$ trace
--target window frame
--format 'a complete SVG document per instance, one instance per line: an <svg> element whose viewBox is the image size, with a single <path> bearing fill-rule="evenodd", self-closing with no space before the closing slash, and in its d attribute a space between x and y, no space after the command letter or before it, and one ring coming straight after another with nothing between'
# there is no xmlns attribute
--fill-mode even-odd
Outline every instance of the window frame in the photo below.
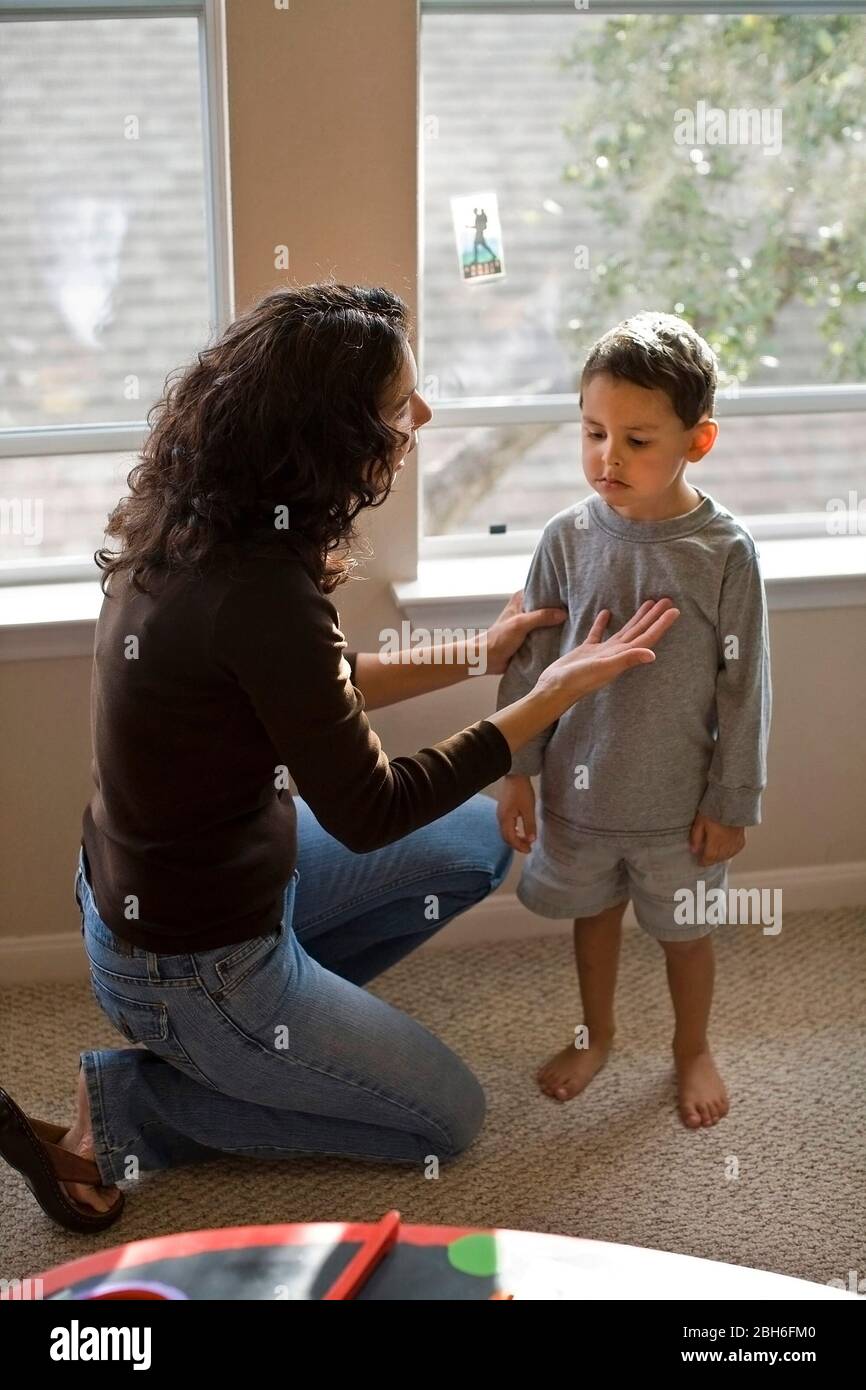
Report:
<svg viewBox="0 0 866 1390"><path fill-rule="evenodd" d="M571 0L420 0L419 62L423 64L423 21L426 16L471 14L482 15L574 14L575 18L604 15L764 13L824 15L850 13L866 15L866 0L589 0L585 10ZM554 395L440 398L433 402L433 417L423 429L472 428L501 424L580 423L578 393ZM756 415L833 414L843 412L866 412L866 382L824 385L741 388L736 396L717 395L715 412L718 419ZM429 536L423 529L423 435L419 443L419 484L420 495L418 549L419 559L431 560L452 557L504 555L533 551L541 533L541 527L491 536L481 532ZM751 515L742 517L756 539L815 537L827 516L822 512ZM419 342L419 379L425 378L423 332ZM421 318L423 326L423 270L419 267ZM419 202L423 207L424 187L420 187ZM419 110L419 144L423 112Z"/></svg>
<svg viewBox="0 0 866 1390"><path fill-rule="evenodd" d="M199 76L203 145L209 312L212 331L221 332L234 318L234 297L230 205L224 0L89 0L0 0L0 25L7 22L112 18L189 17L198 21ZM116 423L0 428L0 459L84 453L122 454L139 451L148 434L147 421L133 419ZM0 562L0 586L94 578L93 553Z"/></svg>

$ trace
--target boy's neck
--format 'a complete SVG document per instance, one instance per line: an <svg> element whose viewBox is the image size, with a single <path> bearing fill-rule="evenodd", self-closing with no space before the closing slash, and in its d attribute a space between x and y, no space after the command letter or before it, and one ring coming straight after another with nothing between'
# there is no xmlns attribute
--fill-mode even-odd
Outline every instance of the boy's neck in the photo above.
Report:
<svg viewBox="0 0 866 1390"><path fill-rule="evenodd" d="M608 503L617 514L627 520L646 522L669 520L685 515L699 506L702 500L701 494L682 477L678 486L656 497L625 506Z"/></svg>

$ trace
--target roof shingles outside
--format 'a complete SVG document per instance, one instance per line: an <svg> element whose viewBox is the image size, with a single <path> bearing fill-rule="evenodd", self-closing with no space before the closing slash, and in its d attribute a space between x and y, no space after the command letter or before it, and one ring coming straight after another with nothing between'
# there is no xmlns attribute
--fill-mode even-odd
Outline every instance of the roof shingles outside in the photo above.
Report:
<svg viewBox="0 0 866 1390"><path fill-rule="evenodd" d="M171 368L190 358L208 334L209 305L197 25L193 17L9 22L0 26L0 218L0 425L7 427L142 419ZM138 378L140 405L127 399L130 376ZM139 120L138 139L125 138L131 116Z"/></svg>
<svg viewBox="0 0 866 1390"><path fill-rule="evenodd" d="M579 302L579 273L573 269L575 246L586 245L595 265L610 245L577 186L562 179L563 168L576 156L562 129L571 112L575 73L561 70L557 62L588 24L605 23L600 17L548 16L448 16L425 20L423 51L424 287L422 377L438 397L575 390L579 364L567 349L567 320ZM861 416L789 416L724 418L717 447L693 472L693 480L739 514L824 510L829 497L845 497L863 476ZM579 464L579 434L574 426L541 432L525 429L526 447L521 452L519 427L485 430L491 463L485 466L487 489L480 495L468 473L478 462L461 459L460 440L467 432L426 430L419 443L425 482L425 529L482 533L494 522L515 529L534 528L587 491ZM459 277L450 212L450 196L476 194L490 188L496 190L503 231L506 276L500 281L464 284ZM811 310L794 302L780 314L767 353L781 359L781 369L759 367L748 384L805 383L823 379L818 362L823 352ZM635 303L626 311L669 306ZM544 209L545 199L560 205L561 212Z"/></svg>
<svg viewBox="0 0 866 1390"><path fill-rule="evenodd" d="M0 25L0 427L144 418L168 375L208 340L208 301L197 37L193 19L130 19L26 22ZM575 371L563 344L563 294L576 243L592 244L595 229L574 188L559 178L569 153L560 125L568 110L568 80L553 63L574 32L568 17L525 16L520 20L472 16L424 22L424 112L438 119L438 138L425 138L424 375L437 377L438 395L573 389ZM694 479L740 513L824 507L827 495L844 495L863 469L854 417L726 420L719 444ZM485 530L490 521L534 527L585 490L577 457L577 428L552 430L500 473L494 497L472 498L471 479L462 477L455 431L426 431L420 452L429 462L428 506L457 498L447 523L453 530ZM3 535L4 557L89 552L101 544L103 520L121 494L133 457L81 456L0 462L0 497L42 497L46 530L38 548L19 536ZM492 185L498 191L508 273L502 283L466 286L459 280L449 201L452 194L474 193ZM792 310L778 328L789 368L808 376L814 348L802 310ZM130 114L141 118L141 139L123 139L123 121ZM123 391L131 374L140 382L140 400L130 404ZM542 209L546 197L563 206L560 216ZM488 432L494 457L497 432Z"/></svg>

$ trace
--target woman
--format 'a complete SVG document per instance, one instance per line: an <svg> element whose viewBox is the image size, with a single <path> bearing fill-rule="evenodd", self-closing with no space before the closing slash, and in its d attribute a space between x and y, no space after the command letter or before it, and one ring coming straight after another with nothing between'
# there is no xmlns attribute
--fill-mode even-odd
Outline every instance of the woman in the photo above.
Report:
<svg viewBox="0 0 866 1390"><path fill-rule="evenodd" d="M644 604L619 633L601 643L608 614L599 614L585 643L549 666L529 696L412 758L387 760L364 712L451 684L481 663L500 674L530 628L562 621L557 609L523 615L518 594L481 641L486 648L404 663L347 651L330 595L351 571L348 550L359 511L383 503L431 411L418 393L405 304L385 290L326 284L271 292L167 387L139 462L106 531L121 547L97 552L105 596L96 631L92 697L95 793L85 811L75 888L96 999L133 1048L81 1053L76 1118L70 1130L31 1118L0 1091L0 1153L21 1171L44 1210L69 1230L98 1231L118 1219L124 1199L115 1183L140 1171L230 1154L276 1157L313 1152L395 1162L445 1161L469 1145L483 1123L484 1093L467 1066L424 1028L362 987L500 884L510 863L491 800L477 794L508 771L512 754L580 698L654 656L651 648L678 617L668 600Z"/></svg>

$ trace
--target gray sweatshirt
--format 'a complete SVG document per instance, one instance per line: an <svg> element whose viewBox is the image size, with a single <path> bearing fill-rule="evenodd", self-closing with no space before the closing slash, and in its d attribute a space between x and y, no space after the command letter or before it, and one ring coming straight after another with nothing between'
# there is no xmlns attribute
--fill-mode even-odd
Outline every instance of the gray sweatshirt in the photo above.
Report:
<svg viewBox="0 0 866 1390"><path fill-rule="evenodd" d="M586 833L658 837L690 827L698 811L723 824L742 827L759 823L771 710L771 688L766 598L755 543L746 529L710 496L697 489L702 500L692 512L669 520L646 522L625 519L596 494L556 515L547 525L534 555L525 587L524 608L563 606L569 615L562 627L534 630L512 660L499 688L498 709L526 695L544 667L585 639L595 616L603 607L612 611L606 633L613 634L646 599L671 598L681 617L655 648L656 662L630 670L609 685L581 699L556 724L513 756L511 773L541 774L541 806Z"/></svg>

